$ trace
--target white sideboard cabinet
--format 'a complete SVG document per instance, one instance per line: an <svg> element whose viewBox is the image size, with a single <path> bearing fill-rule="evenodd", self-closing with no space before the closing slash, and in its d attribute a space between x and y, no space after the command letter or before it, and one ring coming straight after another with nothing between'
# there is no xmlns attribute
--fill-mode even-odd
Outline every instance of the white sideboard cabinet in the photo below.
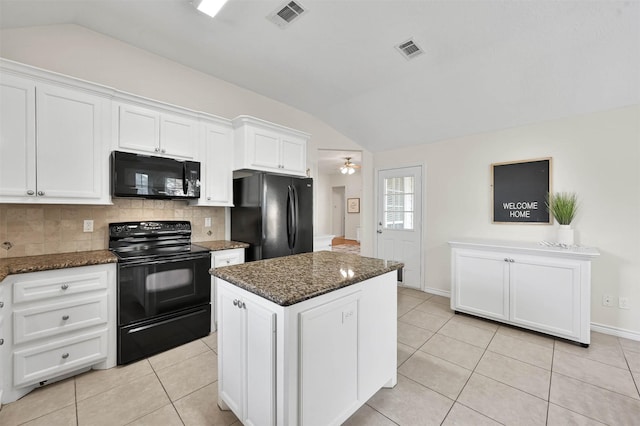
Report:
<svg viewBox="0 0 640 426"><path fill-rule="evenodd" d="M575 341L587 347L590 341L591 260L600 254L595 248L576 248L568 249L531 243L479 240L456 240L449 242L451 249L451 307L454 311L467 313Z"/></svg>

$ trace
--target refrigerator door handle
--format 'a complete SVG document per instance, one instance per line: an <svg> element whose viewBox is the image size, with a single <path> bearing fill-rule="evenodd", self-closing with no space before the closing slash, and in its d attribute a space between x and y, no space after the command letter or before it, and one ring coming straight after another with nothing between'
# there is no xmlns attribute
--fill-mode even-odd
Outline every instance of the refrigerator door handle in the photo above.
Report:
<svg viewBox="0 0 640 426"><path fill-rule="evenodd" d="M295 247L297 238L298 228L298 216L299 212L297 192L295 186L292 186L293 198L293 235L291 248L293 249Z"/></svg>
<svg viewBox="0 0 640 426"><path fill-rule="evenodd" d="M294 246L294 240L295 236L294 223L295 210L294 201L294 196L292 188L290 184L288 187L287 206L287 230L288 246L291 251Z"/></svg>

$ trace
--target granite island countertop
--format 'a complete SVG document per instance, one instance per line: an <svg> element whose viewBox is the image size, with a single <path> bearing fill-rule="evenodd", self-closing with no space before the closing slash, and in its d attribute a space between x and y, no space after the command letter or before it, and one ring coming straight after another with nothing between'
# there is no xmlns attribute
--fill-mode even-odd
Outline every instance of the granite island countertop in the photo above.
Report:
<svg viewBox="0 0 640 426"><path fill-rule="evenodd" d="M67 268L102 264L117 263L117 257L108 250L95 250L90 251L61 253L0 259L0 282L9 275L16 274Z"/></svg>
<svg viewBox="0 0 640 426"><path fill-rule="evenodd" d="M405 265L400 262L388 261L351 254L326 251L319 251L223 267L210 270L211 274L228 282L282 306L288 306L389 272L400 269Z"/></svg>
<svg viewBox="0 0 640 426"><path fill-rule="evenodd" d="M211 241L205 241L193 242L193 244L206 248L212 251L218 251L232 249L242 248L246 248L250 246L248 243L242 242L233 241L225 240L213 240Z"/></svg>

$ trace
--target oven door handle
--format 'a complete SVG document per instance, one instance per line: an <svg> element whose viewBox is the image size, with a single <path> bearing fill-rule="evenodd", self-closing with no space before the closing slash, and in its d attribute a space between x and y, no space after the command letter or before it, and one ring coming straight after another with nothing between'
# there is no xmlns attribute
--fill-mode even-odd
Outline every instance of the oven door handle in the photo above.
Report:
<svg viewBox="0 0 640 426"><path fill-rule="evenodd" d="M210 259L210 252L205 255L196 255L185 257L172 258L168 258L152 260L147 259L129 260L125 260L118 263L119 268L123 268L134 267L144 265L152 265L172 263L184 261L198 260L205 259Z"/></svg>

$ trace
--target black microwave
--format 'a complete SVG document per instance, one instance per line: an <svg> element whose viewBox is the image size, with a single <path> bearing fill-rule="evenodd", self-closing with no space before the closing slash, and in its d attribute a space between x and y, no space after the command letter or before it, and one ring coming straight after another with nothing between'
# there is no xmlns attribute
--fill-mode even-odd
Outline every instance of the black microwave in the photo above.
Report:
<svg viewBox="0 0 640 426"><path fill-rule="evenodd" d="M150 199L196 199L200 197L200 163L191 161L181 161L173 159L117 151L113 151L111 158L111 170L112 196L119 197L134 197Z"/></svg>

